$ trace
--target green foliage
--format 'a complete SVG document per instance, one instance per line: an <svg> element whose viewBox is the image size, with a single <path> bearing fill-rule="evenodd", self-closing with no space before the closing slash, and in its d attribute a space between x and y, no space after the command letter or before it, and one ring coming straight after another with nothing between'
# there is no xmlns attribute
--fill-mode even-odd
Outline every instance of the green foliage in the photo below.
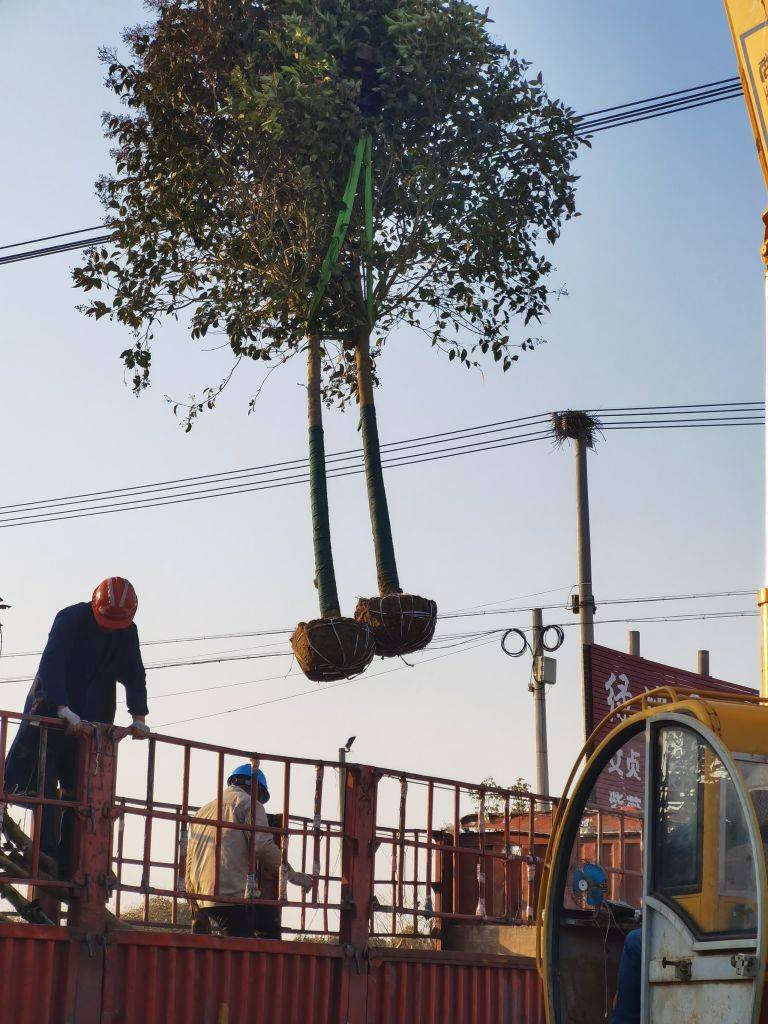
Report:
<svg viewBox="0 0 768 1024"><path fill-rule="evenodd" d="M493 777L489 776L481 780L480 787L472 792L472 799L476 809L480 810L480 798L481 792L485 792L484 806L486 817L493 815L503 815L505 811L505 795L497 790L505 788L500 786ZM531 786L523 777L519 777L507 788L515 794L510 796L510 814L520 814L528 811L530 803L523 794L531 792Z"/></svg>
<svg viewBox="0 0 768 1024"><path fill-rule="evenodd" d="M173 903L170 898L156 895L149 898L147 921L152 923L171 924ZM145 922L144 904L143 900L121 912L121 919L133 922ZM189 928L192 917L190 907L186 900L180 899L177 904L177 926Z"/></svg>
<svg viewBox="0 0 768 1024"><path fill-rule="evenodd" d="M373 133L374 187L374 242L364 245L362 203L357 206L335 271L317 315L317 328L326 342L324 395L343 404L355 392L352 337L357 326L368 321L361 264L374 267L374 357L393 328L404 322L426 335L432 345L468 367L485 354L506 370L537 339L515 335L515 319L536 323L548 309L550 263L544 251L575 211L572 166L580 141L571 110L549 96L528 63L490 38L487 18L466 0L150 0L155 22L125 32L128 60L106 50L107 84L126 109L104 116L105 133L113 144L114 172L96 183L112 235L111 244L90 250L73 276L77 287L99 295L81 308L93 318L109 317L129 327L135 339L121 355L137 392L149 383L152 344L157 324L167 317L188 316L192 340L223 332L237 363L244 358L280 362L303 346L307 308L331 234L355 144L365 128ZM358 107L361 83L354 66L358 46L376 46L381 113L367 120ZM229 376L188 410L187 425L205 407L211 408Z"/></svg>

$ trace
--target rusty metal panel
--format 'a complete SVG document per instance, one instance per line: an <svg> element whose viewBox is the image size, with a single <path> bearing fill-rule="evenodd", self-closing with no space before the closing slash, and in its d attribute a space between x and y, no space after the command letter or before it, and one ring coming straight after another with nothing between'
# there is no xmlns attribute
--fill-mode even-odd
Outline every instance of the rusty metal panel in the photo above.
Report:
<svg viewBox="0 0 768 1024"><path fill-rule="evenodd" d="M68 967L70 952L70 937L67 929L51 926L8 923L0 927L0 1024L59 1024L69 1018L66 1012Z"/></svg>
<svg viewBox="0 0 768 1024"><path fill-rule="evenodd" d="M321 944L242 939L228 939L172 933L147 932L138 934L114 933L110 938L106 962L102 1024L339 1024L341 1018L339 1002L343 957L340 947Z"/></svg>
<svg viewBox="0 0 768 1024"><path fill-rule="evenodd" d="M367 1024L481 1024L544 1024L543 994L533 962L522 958L465 956L441 954L430 956L421 952L408 954L403 951L377 954L373 959L369 980Z"/></svg>

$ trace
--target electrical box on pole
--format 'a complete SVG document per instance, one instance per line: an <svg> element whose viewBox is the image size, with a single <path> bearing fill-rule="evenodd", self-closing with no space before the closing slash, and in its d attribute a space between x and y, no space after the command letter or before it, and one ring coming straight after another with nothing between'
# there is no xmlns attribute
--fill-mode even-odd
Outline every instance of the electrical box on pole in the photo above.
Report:
<svg viewBox="0 0 768 1024"><path fill-rule="evenodd" d="M534 663L534 677L536 682L543 685L545 684L552 685L556 684L557 666L557 660L554 658L540 654L536 656Z"/></svg>

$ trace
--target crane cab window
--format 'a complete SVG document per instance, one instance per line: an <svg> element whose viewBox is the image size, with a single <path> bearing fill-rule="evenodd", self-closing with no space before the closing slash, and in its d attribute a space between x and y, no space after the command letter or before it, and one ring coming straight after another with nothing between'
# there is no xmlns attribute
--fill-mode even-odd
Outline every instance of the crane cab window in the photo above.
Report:
<svg viewBox="0 0 768 1024"><path fill-rule="evenodd" d="M662 729L658 740L659 760L657 795L657 818L654 880L656 890L669 896L698 891L701 884L702 824L701 815L700 746L697 735L682 729Z"/></svg>
<svg viewBox="0 0 768 1024"><path fill-rule="evenodd" d="M734 782L717 754L703 738L684 727L669 725L657 730L655 744L654 822L652 892L673 907L697 935L751 935L756 927L756 870L748 826Z"/></svg>

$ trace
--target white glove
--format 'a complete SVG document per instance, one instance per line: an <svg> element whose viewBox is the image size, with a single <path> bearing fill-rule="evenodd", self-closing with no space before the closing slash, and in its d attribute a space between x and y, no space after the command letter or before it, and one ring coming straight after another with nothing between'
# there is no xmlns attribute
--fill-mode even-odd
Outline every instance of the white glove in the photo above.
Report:
<svg viewBox="0 0 768 1024"><path fill-rule="evenodd" d="M62 705L57 708L58 716L65 724L67 734L76 734L80 732L82 723L81 717L71 710L68 706Z"/></svg>
<svg viewBox="0 0 768 1024"><path fill-rule="evenodd" d="M134 717L132 721L131 731L133 738L142 740L147 738L149 736L150 730L143 717Z"/></svg>
<svg viewBox="0 0 768 1024"><path fill-rule="evenodd" d="M289 868L287 873L288 881L300 887L305 892L309 892L313 885L313 878L311 875L296 871L291 868Z"/></svg>

